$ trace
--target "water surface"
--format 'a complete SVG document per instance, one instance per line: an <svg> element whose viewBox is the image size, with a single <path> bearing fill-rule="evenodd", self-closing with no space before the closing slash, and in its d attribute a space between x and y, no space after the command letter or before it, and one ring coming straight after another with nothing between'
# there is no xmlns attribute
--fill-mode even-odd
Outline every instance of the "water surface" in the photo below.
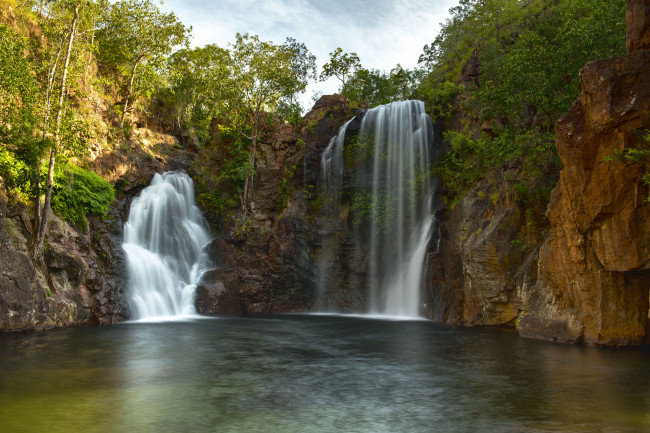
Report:
<svg viewBox="0 0 650 433"><path fill-rule="evenodd" d="M460 330L423 321L388 321L353 317L286 315L254 318L220 318L171 323L132 323L113 326L77 328L32 334L0 335L0 432L446 432L650 432L650 353L642 351L618 351L557 345L520 339L513 333L495 330Z"/></svg>

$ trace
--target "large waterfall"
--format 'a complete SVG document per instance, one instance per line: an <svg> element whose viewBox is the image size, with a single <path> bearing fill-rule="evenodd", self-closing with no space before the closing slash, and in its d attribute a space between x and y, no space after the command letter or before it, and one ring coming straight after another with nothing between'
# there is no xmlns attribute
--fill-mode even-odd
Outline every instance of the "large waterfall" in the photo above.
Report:
<svg viewBox="0 0 650 433"><path fill-rule="evenodd" d="M438 151L434 146L434 135L432 123L421 101L403 101L377 107L364 113L360 125L354 126L354 119L346 123L324 152L321 160L322 178L330 206L334 202L337 207L348 206L353 227L363 235L357 236L364 247L367 260L367 309L369 313L397 316L416 317L422 315L423 305L421 298L425 259L434 219L433 197L439 181L431 173Z"/></svg>
<svg viewBox="0 0 650 433"><path fill-rule="evenodd" d="M123 248L126 252L130 296L131 318L137 320L155 320L164 318L194 315L194 290L201 275L207 268L208 260L202 249L211 239L205 222L195 204L192 179L186 174L181 172L168 172L155 175L150 186L145 189L132 203L128 220L124 228L124 239Z"/></svg>

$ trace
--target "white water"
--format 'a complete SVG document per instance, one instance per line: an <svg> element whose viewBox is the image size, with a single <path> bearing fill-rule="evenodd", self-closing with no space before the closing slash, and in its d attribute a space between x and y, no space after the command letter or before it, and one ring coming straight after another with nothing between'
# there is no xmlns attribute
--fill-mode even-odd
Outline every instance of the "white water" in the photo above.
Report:
<svg viewBox="0 0 650 433"><path fill-rule="evenodd" d="M425 260L434 216L432 198L438 183L430 173L436 152L433 141L433 126L422 101L402 101L374 108L365 113L359 130L357 143L365 149L368 161L362 162L356 161L357 167L348 180L352 189L351 207L354 208L355 195L364 194L370 205L368 259L368 313L404 317L419 317L424 309L421 298ZM332 140L323 155L321 165L324 183L329 191L340 190L345 175L346 163L344 156L346 139L350 121L341 128L338 136ZM340 195L337 191L334 196L337 201Z"/></svg>
<svg viewBox="0 0 650 433"><path fill-rule="evenodd" d="M195 315L194 300L195 287L202 274L208 267L208 258L202 251L204 246L211 240L206 224L195 204L192 179L186 174L181 172L169 172L155 175L150 186L145 189L132 202L128 221L125 225L123 248L126 252L128 277L130 292L131 319L151 321L176 319Z"/></svg>

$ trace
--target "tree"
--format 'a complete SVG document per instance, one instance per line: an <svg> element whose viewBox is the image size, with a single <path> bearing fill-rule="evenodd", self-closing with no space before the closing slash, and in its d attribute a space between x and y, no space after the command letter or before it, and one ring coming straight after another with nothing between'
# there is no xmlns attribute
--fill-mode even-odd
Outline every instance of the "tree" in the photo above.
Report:
<svg viewBox="0 0 650 433"><path fill-rule="evenodd" d="M265 110L271 111L275 109L281 98L306 85L307 79L307 74L296 73L295 67L296 63L293 51L269 42L260 41L258 36L236 34L236 41L231 47L231 71L234 88L238 90L232 105L234 109L230 116L231 120L241 135L250 140L249 159L242 197L242 210L247 211L251 208L254 182L257 142L259 138L262 117Z"/></svg>
<svg viewBox="0 0 650 433"><path fill-rule="evenodd" d="M10 141L14 149L22 149L16 153L28 176L23 176L21 183L23 187L28 186L29 194L34 198L34 211L32 221L32 234L29 245L31 254L38 262L42 262L42 248L50 216L56 166L72 152L77 153L83 148L84 140L74 134L79 131L75 126L74 117L69 109L70 89L74 84L75 67L79 68L85 49L78 50L78 42L86 32L92 30L89 26L100 4L90 0L59 0L38 3L39 13L36 17L46 37L41 40L39 46L30 50L31 70L27 75L34 78L36 99L36 103L29 104L23 99L22 107L30 110L30 116L10 119L8 124L13 136ZM42 192L42 165L46 150L50 151L45 190ZM41 205L41 194L45 192L45 201ZM17 131L26 131L18 136ZM41 117L40 122L36 121L37 116Z"/></svg>
<svg viewBox="0 0 650 433"><path fill-rule="evenodd" d="M170 54L174 46L187 44L191 30L185 27L173 13L162 13L152 0L123 0L110 6L100 26L97 36L99 44L99 60L109 68L126 70L128 75L121 120L123 124L130 107L134 81L141 64L148 62L160 61L162 56Z"/></svg>
<svg viewBox="0 0 650 433"><path fill-rule="evenodd" d="M297 124L301 121L302 107L295 100L297 94L304 92L308 81L317 79L315 62L316 58L308 49L304 43L299 43L293 38L287 38L282 47L290 56L290 67L293 74L292 80L287 89L289 95L285 95L278 108L279 114L286 120L293 125Z"/></svg>
<svg viewBox="0 0 650 433"><path fill-rule="evenodd" d="M35 170L36 162L42 154L42 142L36 139L34 132L38 124L38 108L39 90L35 79L32 73L33 65L24 55L27 48L27 40L5 25L0 25L0 176L3 180L11 195L32 194L35 182Z"/></svg>
<svg viewBox="0 0 650 433"><path fill-rule="evenodd" d="M342 93L346 93L346 84L351 76L362 68L360 60L356 53L344 53L340 47L330 54L330 61L323 66L323 70L320 75L320 80L324 81L332 77L336 77L342 84Z"/></svg>
<svg viewBox="0 0 650 433"><path fill-rule="evenodd" d="M185 135L182 130L195 129L204 143L208 138L208 127L212 118L226 112L233 98L234 89L232 81L230 68L231 62L230 54L227 49L211 44L201 48L179 50L172 55L167 62L167 78L169 82L169 87L159 92L158 97L162 99L170 112L174 129L179 131L181 136Z"/></svg>
<svg viewBox="0 0 650 433"><path fill-rule="evenodd" d="M361 69L357 70L350 78L343 93L347 99L368 107L374 107L378 105L387 104L394 101L408 99L415 93L416 83L415 72L403 69L399 64L388 73L382 71Z"/></svg>
<svg viewBox="0 0 650 433"><path fill-rule="evenodd" d="M74 10L68 33L67 47L62 71L59 92L59 98L56 110L56 115L54 135L54 142L50 149L50 155L49 159L45 201L42 208L42 212L37 211L41 203L36 203L34 217L34 228L30 244L31 253L33 257L40 257L47 225L49 220L53 187L54 183L54 173L56 157L59 151L60 141L60 131L64 113L64 105L67 92L67 83L68 73L73 46L77 30L77 25L79 17L79 4L73 4ZM37 168L40 170L40 160ZM37 220L40 214L40 222Z"/></svg>

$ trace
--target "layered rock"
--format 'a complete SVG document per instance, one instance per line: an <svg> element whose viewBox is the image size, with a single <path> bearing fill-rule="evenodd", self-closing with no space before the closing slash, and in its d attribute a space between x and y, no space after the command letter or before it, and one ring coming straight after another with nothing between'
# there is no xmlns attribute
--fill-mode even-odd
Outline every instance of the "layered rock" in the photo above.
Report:
<svg viewBox="0 0 650 433"><path fill-rule="evenodd" d="M502 179L493 185L489 180L480 181L454 208L440 215L441 237L439 250L428 255L427 294L427 315L431 320L463 326L514 326L523 306L525 290L537 282L537 254L540 246L539 231L533 227L535 214L523 201L519 192L514 188L515 182ZM540 180L536 187L541 188L555 180L552 171ZM510 171L505 177L516 179L516 172Z"/></svg>
<svg viewBox="0 0 650 433"><path fill-rule="evenodd" d="M197 310L204 314L259 314L277 312L309 311L314 308L317 296L318 276L318 252L321 241L317 222L309 215L311 210L316 209L320 174L320 156L345 119L347 110L344 98L339 95L323 96L305 117L299 129L286 124L279 124L258 143L257 174L253 196L254 212L246 215L238 214L231 218L210 248L212 257L218 265L216 269L205 274L197 289ZM213 146L217 147L216 167L227 161L228 153L219 134L215 133ZM216 130L218 120L212 125ZM223 146L224 152L217 151ZM221 194L229 194L226 189Z"/></svg>
<svg viewBox="0 0 650 433"><path fill-rule="evenodd" d="M113 236L121 237L112 227L117 227L121 232L121 221L113 219L113 214L103 221L95 220L91 223L93 229L82 233L54 215L49 226L44 269L34 265L26 247L29 234L27 221L29 217L26 209L19 208L0 215L0 331L32 330L91 323L113 323L124 320L126 312L124 306L121 259L121 249L116 250L102 233L109 233Z"/></svg>
<svg viewBox="0 0 650 433"><path fill-rule="evenodd" d="M647 200L649 190L643 179L649 166L646 154L650 145L643 136L644 130L650 127L650 53L648 43L650 1L628 1L628 55L589 63L580 73L580 98L557 124L557 148L564 164L559 183L553 191L547 215L552 225L550 237L539 253L539 282L525 294L524 310L517 328L522 336L568 342L607 345L637 345L643 342L648 332L649 289L650 285L650 205Z"/></svg>

